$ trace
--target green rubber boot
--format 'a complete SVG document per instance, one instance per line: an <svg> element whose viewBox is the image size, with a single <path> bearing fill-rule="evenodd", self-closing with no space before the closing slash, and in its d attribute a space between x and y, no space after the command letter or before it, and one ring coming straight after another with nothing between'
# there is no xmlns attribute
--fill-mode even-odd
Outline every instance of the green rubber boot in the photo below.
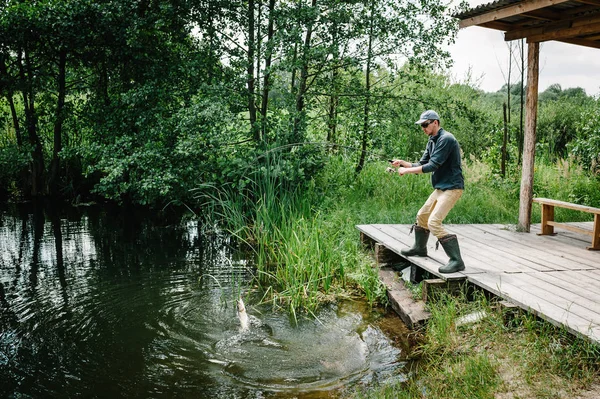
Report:
<svg viewBox="0 0 600 399"><path fill-rule="evenodd" d="M461 257L457 236L453 234L449 234L439 239L439 242L450 259L446 265L440 267L439 270L440 273L452 273L464 270L465 269L465 265Z"/></svg>
<svg viewBox="0 0 600 399"><path fill-rule="evenodd" d="M411 230L411 232L413 228L415 231L415 241L412 247L408 249L402 249L401 254L405 256L427 256L427 244L430 232L430 231L426 229L415 224Z"/></svg>

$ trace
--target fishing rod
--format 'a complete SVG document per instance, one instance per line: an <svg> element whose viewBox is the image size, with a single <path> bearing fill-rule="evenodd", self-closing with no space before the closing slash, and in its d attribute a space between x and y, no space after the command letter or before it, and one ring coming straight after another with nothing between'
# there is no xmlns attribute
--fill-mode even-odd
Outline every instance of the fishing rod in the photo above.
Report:
<svg viewBox="0 0 600 399"><path fill-rule="evenodd" d="M374 152L355 147L335 143L325 142L300 142L296 143L292 143L279 146L270 149L255 158L256 161L267 156L272 152L279 151L290 148L308 145L321 145L326 147L330 147L341 148L350 150L355 151L362 152L370 156L390 162L389 157L381 154L374 153Z"/></svg>

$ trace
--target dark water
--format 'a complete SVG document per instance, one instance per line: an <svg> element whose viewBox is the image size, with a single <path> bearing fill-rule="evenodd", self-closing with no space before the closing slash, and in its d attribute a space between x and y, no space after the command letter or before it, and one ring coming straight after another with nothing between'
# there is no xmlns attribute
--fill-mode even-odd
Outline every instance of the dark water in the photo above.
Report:
<svg viewBox="0 0 600 399"><path fill-rule="evenodd" d="M346 302L324 308L315 318L303 318L295 325L286 314L258 304L257 296L250 293L251 264L227 236L206 232L195 222L159 222L133 212L110 212L84 208L56 211L52 207L30 206L0 209L0 397L35 398L109 397L114 398L310 398L344 396L352 389L381 381L404 380L407 333L397 317L369 309L361 302ZM234 300L240 295L245 299L250 319L250 330L241 331Z"/></svg>

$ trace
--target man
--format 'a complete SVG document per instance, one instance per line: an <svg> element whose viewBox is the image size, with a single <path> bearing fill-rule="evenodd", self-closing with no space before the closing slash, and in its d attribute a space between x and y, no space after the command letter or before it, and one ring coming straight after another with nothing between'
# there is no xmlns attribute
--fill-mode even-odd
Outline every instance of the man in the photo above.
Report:
<svg viewBox="0 0 600 399"><path fill-rule="evenodd" d="M439 273L451 273L464 270L465 266L461 256L458 241L456 235L448 233L441 224L463 193L464 187L464 179L462 174L460 148L459 144L453 135L441 128L439 115L434 110L428 110L422 113L416 124L420 125L424 132L429 138L426 149L420 161L414 164L403 160L393 160L392 165L398 168L398 174L402 176L408 174L432 173L431 180L434 190L418 213L416 223L413 227L415 231L415 243L411 248L401 250L402 254L408 256L427 256L427 244L430 230L437 239L450 259L447 264L439 268Z"/></svg>

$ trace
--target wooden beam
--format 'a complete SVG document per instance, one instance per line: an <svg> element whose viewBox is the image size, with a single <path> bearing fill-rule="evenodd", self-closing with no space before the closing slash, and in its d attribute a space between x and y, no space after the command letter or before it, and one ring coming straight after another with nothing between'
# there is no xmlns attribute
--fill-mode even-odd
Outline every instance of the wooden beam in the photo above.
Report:
<svg viewBox="0 0 600 399"><path fill-rule="evenodd" d="M534 171L535 153L536 131L538 96L539 64L539 42L528 43L528 60L527 83L526 113L525 134L523 152L522 174L520 190L520 196L519 217L518 230L527 232L530 231L533 191Z"/></svg>
<svg viewBox="0 0 600 399"><path fill-rule="evenodd" d="M543 34L560 30L564 30L576 27L584 26L586 25L600 23L600 13L596 15L558 21L548 23L537 26L520 29L516 29L510 30L505 33L505 41L509 41L523 38L535 35Z"/></svg>
<svg viewBox="0 0 600 399"><path fill-rule="evenodd" d="M580 39L562 39L558 40L558 41L571 44L585 46L585 47L596 48L600 49L600 42Z"/></svg>
<svg viewBox="0 0 600 399"><path fill-rule="evenodd" d="M527 37L527 43L537 42L541 42L551 40L555 40L573 38L577 38L577 36L595 34L600 33L600 23L591 23L586 25L578 26L566 29L562 29L555 31L544 33L539 34L531 35Z"/></svg>
<svg viewBox="0 0 600 399"><path fill-rule="evenodd" d="M600 0L573 0L576 2L584 4L592 5L596 5L600 6Z"/></svg>
<svg viewBox="0 0 600 399"><path fill-rule="evenodd" d="M464 19L459 22L459 28L463 28L476 25L480 25L484 23L495 21L505 18L544 8L550 6L562 3L570 0L526 0L510 6L496 10L493 10L480 15Z"/></svg>
<svg viewBox="0 0 600 399"><path fill-rule="evenodd" d="M545 9L539 9L522 14L522 16L529 17L535 19L549 21L554 21L559 20L563 18L563 14L562 14L552 11Z"/></svg>
<svg viewBox="0 0 600 399"><path fill-rule="evenodd" d="M508 30L514 29L514 25L508 23L497 21L493 21L488 23L480 24L479 26L487 28L505 31L510 31Z"/></svg>

